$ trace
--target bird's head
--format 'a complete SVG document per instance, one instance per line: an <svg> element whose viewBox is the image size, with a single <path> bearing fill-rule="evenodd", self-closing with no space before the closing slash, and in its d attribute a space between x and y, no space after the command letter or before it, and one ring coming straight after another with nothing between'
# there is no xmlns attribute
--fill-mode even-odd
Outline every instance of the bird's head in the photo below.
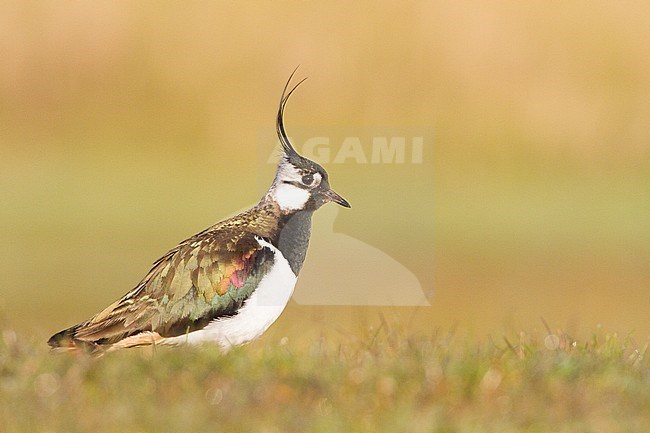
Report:
<svg viewBox="0 0 650 433"><path fill-rule="evenodd" d="M278 204L283 212L287 213L305 210L316 210L326 203L333 202L345 207L349 208L350 204L330 187L328 175L324 168L317 163L299 155L290 142L286 134L283 121L285 105L291 95L304 79L297 84L287 93L287 89L293 75L292 73L283 91L277 116L276 126L279 139L282 146L282 156L277 170L275 179L270 191L271 198Z"/></svg>

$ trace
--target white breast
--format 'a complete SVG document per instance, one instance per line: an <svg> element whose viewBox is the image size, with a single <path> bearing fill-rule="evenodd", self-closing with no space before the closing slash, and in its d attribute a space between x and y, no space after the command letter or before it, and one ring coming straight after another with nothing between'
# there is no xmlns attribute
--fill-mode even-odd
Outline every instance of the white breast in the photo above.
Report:
<svg viewBox="0 0 650 433"><path fill-rule="evenodd" d="M277 248L260 238L256 238L259 244L272 250L274 254L274 263L267 275L263 277L255 291L234 316L214 320L204 328L184 335L165 339L162 344L197 344L205 342L216 343L226 350L233 346L244 344L261 336L280 315L291 297L295 286L297 277L292 271L288 262Z"/></svg>

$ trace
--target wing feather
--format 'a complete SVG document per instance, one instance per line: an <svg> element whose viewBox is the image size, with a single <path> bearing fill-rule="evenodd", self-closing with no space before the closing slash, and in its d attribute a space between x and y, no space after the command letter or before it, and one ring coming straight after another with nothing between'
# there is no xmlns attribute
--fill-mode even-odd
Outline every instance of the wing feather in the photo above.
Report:
<svg viewBox="0 0 650 433"><path fill-rule="evenodd" d="M214 319L235 314L237 310L252 293L263 276L273 263L274 255L269 248L260 246L252 233L219 230L214 232L203 232L185 241L154 263L152 268L138 286L89 320L61 333L70 332L73 339L100 344L111 344L143 332L153 332L162 338L176 336L205 326Z"/></svg>

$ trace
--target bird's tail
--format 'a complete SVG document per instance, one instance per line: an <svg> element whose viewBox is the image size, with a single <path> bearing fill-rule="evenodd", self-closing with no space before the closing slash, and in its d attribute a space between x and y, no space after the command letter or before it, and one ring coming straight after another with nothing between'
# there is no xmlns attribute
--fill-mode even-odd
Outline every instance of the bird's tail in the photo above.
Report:
<svg viewBox="0 0 650 433"><path fill-rule="evenodd" d="M77 331L78 326L73 326L73 327L66 329L55 334L49 339L47 343L52 349L63 348L71 348L76 346L74 336L76 329Z"/></svg>
<svg viewBox="0 0 650 433"><path fill-rule="evenodd" d="M47 343L53 352L85 351L91 354L95 354L98 348L97 345L90 342L83 341L75 338L75 334L80 325L76 325L72 327L55 334L49 339Z"/></svg>

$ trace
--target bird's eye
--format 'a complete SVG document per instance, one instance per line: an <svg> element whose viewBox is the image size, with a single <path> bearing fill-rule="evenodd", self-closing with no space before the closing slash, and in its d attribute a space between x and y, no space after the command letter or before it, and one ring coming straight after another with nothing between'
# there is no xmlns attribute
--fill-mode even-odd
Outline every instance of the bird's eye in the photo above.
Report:
<svg viewBox="0 0 650 433"><path fill-rule="evenodd" d="M306 174L308 175L304 175L301 180L304 185L311 185L313 182L314 178L312 174Z"/></svg>

